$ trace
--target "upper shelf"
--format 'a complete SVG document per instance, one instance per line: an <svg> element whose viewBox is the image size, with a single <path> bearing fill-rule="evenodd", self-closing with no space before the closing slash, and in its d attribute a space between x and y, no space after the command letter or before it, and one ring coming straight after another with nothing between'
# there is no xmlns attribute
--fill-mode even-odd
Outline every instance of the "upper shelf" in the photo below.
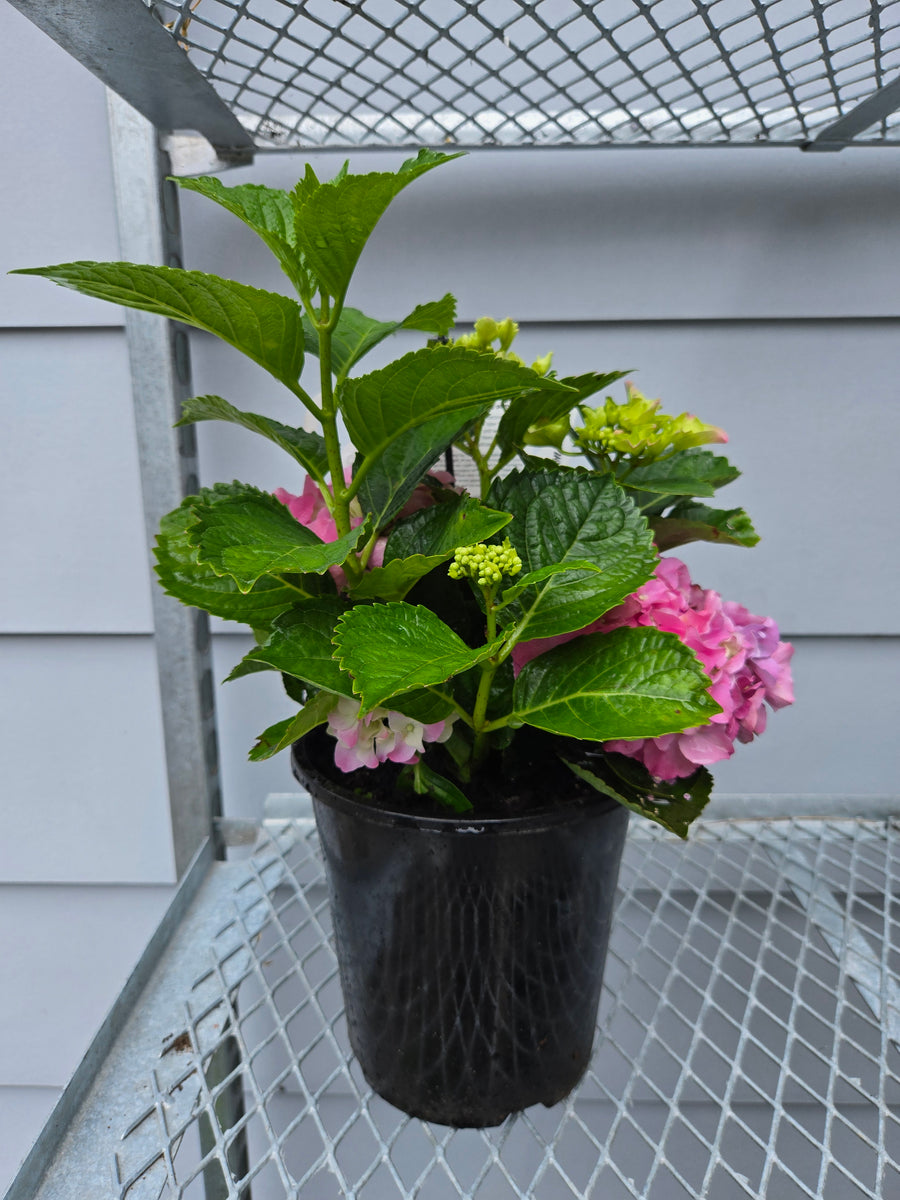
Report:
<svg viewBox="0 0 900 1200"><path fill-rule="evenodd" d="M62 0L12 1L162 129L197 129L219 149L246 156L257 150L445 145L456 147L634 147L783 145L811 149L839 149L847 144L900 146L900 0L604 0L592 4L575 0L423 0L415 4L389 0L147 0L96 0L76 14Z"/></svg>

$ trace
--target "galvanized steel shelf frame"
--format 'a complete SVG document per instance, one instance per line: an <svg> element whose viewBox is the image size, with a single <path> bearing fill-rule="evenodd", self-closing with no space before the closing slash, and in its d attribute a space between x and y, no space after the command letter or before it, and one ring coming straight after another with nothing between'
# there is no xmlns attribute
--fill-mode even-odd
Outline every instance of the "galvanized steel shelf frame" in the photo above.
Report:
<svg viewBox="0 0 900 1200"><path fill-rule="evenodd" d="M408 1118L371 1093L349 1054L331 938L326 894L311 818L266 820L251 858L216 864L205 849L6 1200L185 1200L197 1197L255 1200L405 1200L598 1197L608 1200L890 1200L900 1193L900 832L896 817L701 822L687 844L640 823L629 834L592 1067L572 1098L552 1109L532 1108L490 1131L454 1131Z"/></svg>
<svg viewBox="0 0 900 1200"><path fill-rule="evenodd" d="M11 0L162 130L194 129L206 137L224 161L247 161L255 150L450 145L457 147L783 145L819 150L900 142L900 0L444 0L304 0L97 0L77 6L62 0Z"/></svg>

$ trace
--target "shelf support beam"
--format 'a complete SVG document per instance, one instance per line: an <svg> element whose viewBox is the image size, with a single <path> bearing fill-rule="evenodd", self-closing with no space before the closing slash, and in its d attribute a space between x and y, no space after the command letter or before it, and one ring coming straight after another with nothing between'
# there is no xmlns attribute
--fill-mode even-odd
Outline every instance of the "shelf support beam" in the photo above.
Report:
<svg viewBox="0 0 900 1200"><path fill-rule="evenodd" d="M69 0L10 0L15 7L161 131L194 130L206 137L225 165L244 165L252 161L254 145L252 138L189 59L176 40L151 13L142 0L91 0L77 4Z"/></svg>
<svg viewBox="0 0 900 1200"><path fill-rule="evenodd" d="M213 828L213 820L221 815L221 805L209 625L206 613L184 606L163 592L154 579L151 584L156 651L176 870L179 878ZM189 347L185 328L152 313L126 308L125 315L148 547L153 545L161 517L199 489L194 425L175 429L183 401L192 394ZM169 178L168 156L161 150L156 129L112 91L107 94L120 251L125 261L180 267L181 247L177 186Z"/></svg>
<svg viewBox="0 0 900 1200"><path fill-rule="evenodd" d="M882 87L862 101L852 109L824 128L813 140L801 148L808 152L835 152L841 150L858 134L900 109L900 75L890 83Z"/></svg>

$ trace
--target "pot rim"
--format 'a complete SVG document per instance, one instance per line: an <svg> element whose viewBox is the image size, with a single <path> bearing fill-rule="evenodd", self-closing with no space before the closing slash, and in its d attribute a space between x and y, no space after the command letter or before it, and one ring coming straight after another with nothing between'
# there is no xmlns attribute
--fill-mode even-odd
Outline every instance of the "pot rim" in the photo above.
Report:
<svg viewBox="0 0 900 1200"><path fill-rule="evenodd" d="M304 759L302 738L291 746L291 762L295 777L306 786L314 800L319 801L336 810L372 823L418 829L425 833L460 836L488 833L534 833L569 822L578 817L588 819L622 810L628 816L628 810L611 798L599 794L587 801L580 798L558 803L551 808L539 809L511 816L478 816L476 812L438 816L424 816L380 805L375 806L359 798Z"/></svg>

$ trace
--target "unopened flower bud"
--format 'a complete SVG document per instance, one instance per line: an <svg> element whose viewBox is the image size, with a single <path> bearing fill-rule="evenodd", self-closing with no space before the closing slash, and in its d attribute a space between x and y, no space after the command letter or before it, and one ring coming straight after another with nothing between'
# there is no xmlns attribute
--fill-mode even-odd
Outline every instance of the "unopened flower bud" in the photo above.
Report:
<svg viewBox="0 0 900 1200"><path fill-rule="evenodd" d="M480 588L491 588L500 583L503 575L514 576L522 570L522 561L506 537L502 545L487 545L482 543L459 548L455 551L454 560L449 566L448 573L452 579L472 578Z"/></svg>
<svg viewBox="0 0 900 1200"><path fill-rule="evenodd" d="M518 324L509 317L498 323L496 336L499 337L501 352L506 352L509 348L516 336L519 330Z"/></svg>
<svg viewBox="0 0 900 1200"><path fill-rule="evenodd" d="M551 350L545 356L534 361L531 368L540 376L545 376L549 370L552 362L553 353Z"/></svg>
<svg viewBox="0 0 900 1200"><path fill-rule="evenodd" d="M485 348L489 347L494 340L498 337L498 324L493 318L485 316L476 320L474 327L477 338L480 344Z"/></svg>

